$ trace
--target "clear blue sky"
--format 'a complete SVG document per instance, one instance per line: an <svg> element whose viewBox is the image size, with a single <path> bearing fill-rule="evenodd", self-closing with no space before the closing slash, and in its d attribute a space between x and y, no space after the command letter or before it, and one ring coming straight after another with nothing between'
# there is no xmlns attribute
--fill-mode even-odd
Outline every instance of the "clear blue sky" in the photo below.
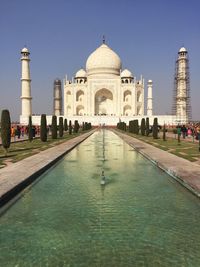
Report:
<svg viewBox="0 0 200 267"><path fill-rule="evenodd" d="M105 34L107 44L118 53L122 61L123 68L128 68L139 78L140 74L144 75L145 81L152 78L153 82L154 112L158 114L170 114L173 91L173 82L175 62L179 48L183 45L188 49L190 60L191 95L193 119L199 119L200 79L200 0L194 0L92 0L0 0L0 109L10 109L12 120L19 120L21 109L21 103L20 99L21 91L20 83L21 73L20 51L25 44L31 52L31 68L33 107L33 113L42 113L51 114L53 107L53 82L56 77L63 79L67 73L69 78L80 68L85 66L86 58L102 43L102 35Z"/></svg>

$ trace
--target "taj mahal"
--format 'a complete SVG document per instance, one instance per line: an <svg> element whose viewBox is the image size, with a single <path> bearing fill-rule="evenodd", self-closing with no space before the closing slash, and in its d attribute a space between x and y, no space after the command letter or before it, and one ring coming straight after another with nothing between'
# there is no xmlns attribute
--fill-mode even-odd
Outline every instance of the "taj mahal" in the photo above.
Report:
<svg viewBox="0 0 200 267"><path fill-rule="evenodd" d="M122 69L122 63L120 57L104 41L94 52L92 52L89 56L86 62L85 69L82 68L76 72L75 76L70 80L65 78L63 84L63 95L61 81L57 78L54 83L53 115L62 116L73 122L77 120L81 123L85 121L90 122L94 125L107 125L111 126L115 125L120 121L128 122L133 119L139 119L147 117L152 125L154 117L157 117L160 124L175 124L186 121L186 116L183 111L183 116L177 121L177 115L157 115L153 113L153 84L152 80L148 80L147 85L147 100L144 99L145 81L142 76L138 79L134 76L133 72L127 69ZM27 48L23 48L21 52L22 70L22 79L21 77L22 89L21 101L22 103L22 112L20 118L20 124L28 124L28 117L32 116L32 121L36 125L40 125L40 116L33 116L32 115L31 79L30 76L30 68L29 64L30 60L29 56L30 54ZM47 123L51 124L52 114L47 117ZM179 52L182 56L182 51L186 51L182 47ZM145 112L145 102L146 104L146 115Z"/></svg>

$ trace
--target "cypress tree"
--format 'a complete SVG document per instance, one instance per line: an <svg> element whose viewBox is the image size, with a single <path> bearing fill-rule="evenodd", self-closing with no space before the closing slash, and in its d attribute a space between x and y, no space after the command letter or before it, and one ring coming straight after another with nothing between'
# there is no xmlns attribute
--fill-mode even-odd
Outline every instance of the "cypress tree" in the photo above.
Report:
<svg viewBox="0 0 200 267"><path fill-rule="evenodd" d="M129 122L129 132L133 133L134 131L134 121L132 120L130 121Z"/></svg>
<svg viewBox="0 0 200 267"><path fill-rule="evenodd" d="M139 133L139 124L137 119L136 122L136 130L135 128L136 131L137 136Z"/></svg>
<svg viewBox="0 0 200 267"><path fill-rule="evenodd" d="M40 138L42 142L46 142L47 140L47 125L46 118L46 114L42 114L41 117L41 122L40 129L41 127L40 132Z"/></svg>
<svg viewBox="0 0 200 267"><path fill-rule="evenodd" d="M163 130L163 141L166 141L166 128L164 123Z"/></svg>
<svg viewBox="0 0 200 267"><path fill-rule="evenodd" d="M136 134L136 120L133 120L133 133Z"/></svg>
<svg viewBox="0 0 200 267"><path fill-rule="evenodd" d="M32 122L32 118L33 117L29 116L28 132L28 136L30 143L33 139L33 135Z"/></svg>
<svg viewBox="0 0 200 267"><path fill-rule="evenodd" d="M68 129L67 119L64 119L64 131L67 131Z"/></svg>
<svg viewBox="0 0 200 267"><path fill-rule="evenodd" d="M78 133L79 125L78 126L78 122L79 121L75 120L74 125L74 133Z"/></svg>
<svg viewBox="0 0 200 267"><path fill-rule="evenodd" d="M85 123L83 121L82 126L82 131L86 130L85 129Z"/></svg>
<svg viewBox="0 0 200 267"><path fill-rule="evenodd" d="M69 133L71 136L72 132L72 128L71 119L69 122Z"/></svg>
<svg viewBox="0 0 200 267"><path fill-rule="evenodd" d="M8 110L2 110L1 119L1 134L2 146L4 147L6 156L7 156L8 148L10 147L11 137L11 124L10 115Z"/></svg>
<svg viewBox="0 0 200 267"><path fill-rule="evenodd" d="M158 122L157 118L154 118L153 129L153 137L154 139L158 139Z"/></svg>
<svg viewBox="0 0 200 267"><path fill-rule="evenodd" d="M52 123L51 127L52 135L52 139L57 139L57 119L56 115L53 115L52 118Z"/></svg>
<svg viewBox="0 0 200 267"><path fill-rule="evenodd" d="M149 118L147 116L146 121L146 136L149 136L150 131L149 122Z"/></svg>
<svg viewBox="0 0 200 267"><path fill-rule="evenodd" d="M130 133L131 131L131 121L129 121L128 130Z"/></svg>
<svg viewBox="0 0 200 267"><path fill-rule="evenodd" d="M145 133L145 120L146 119L142 118L141 123L141 135L143 135L144 137Z"/></svg>
<svg viewBox="0 0 200 267"><path fill-rule="evenodd" d="M63 117L59 117L59 137L63 137Z"/></svg>

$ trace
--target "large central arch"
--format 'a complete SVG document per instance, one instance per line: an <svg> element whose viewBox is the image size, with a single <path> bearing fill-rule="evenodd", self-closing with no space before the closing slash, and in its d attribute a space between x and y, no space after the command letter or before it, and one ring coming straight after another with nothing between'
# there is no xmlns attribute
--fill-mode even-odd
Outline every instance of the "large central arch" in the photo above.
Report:
<svg viewBox="0 0 200 267"><path fill-rule="evenodd" d="M113 96L112 92L107 89L103 88L103 89L98 90L95 95L95 114L98 115L109 115L114 114Z"/></svg>

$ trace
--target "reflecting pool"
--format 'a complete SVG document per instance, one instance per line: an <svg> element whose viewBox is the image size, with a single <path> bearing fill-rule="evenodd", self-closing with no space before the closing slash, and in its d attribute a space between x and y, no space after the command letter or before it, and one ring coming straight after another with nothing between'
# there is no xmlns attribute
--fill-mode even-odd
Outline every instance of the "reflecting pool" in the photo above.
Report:
<svg viewBox="0 0 200 267"><path fill-rule="evenodd" d="M128 266L200 266L200 232L199 228L200 216L200 204L199 200L170 177L136 152L115 134L107 130L103 130L95 133L71 152L53 168L40 177L34 185L24 191L21 197L5 211L1 213L0 224L0 266L26 267L50 266L54 267L59 266L115 267ZM100 186L102 169L104 170L106 181L106 186Z"/></svg>

